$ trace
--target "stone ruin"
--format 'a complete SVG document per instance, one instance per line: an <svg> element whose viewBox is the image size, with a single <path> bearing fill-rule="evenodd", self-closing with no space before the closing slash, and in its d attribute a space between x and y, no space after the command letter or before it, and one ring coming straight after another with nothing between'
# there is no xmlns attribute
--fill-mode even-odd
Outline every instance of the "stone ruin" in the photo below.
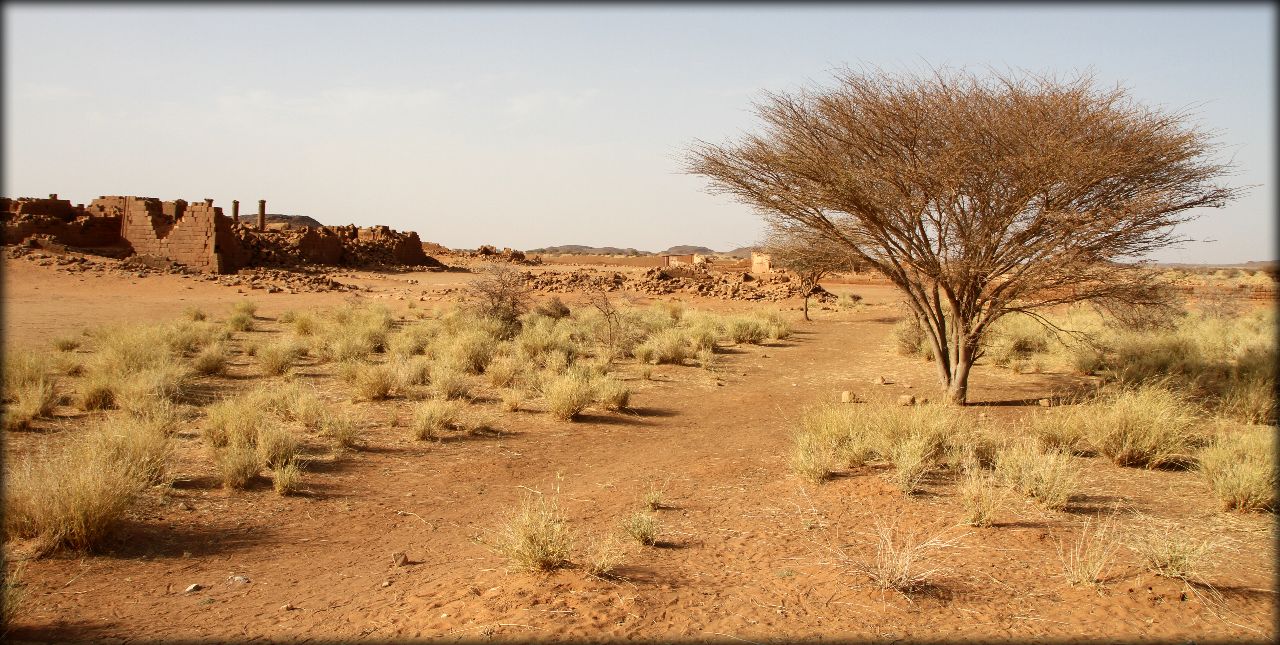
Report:
<svg viewBox="0 0 1280 645"><path fill-rule="evenodd" d="M265 200L260 200L257 227L244 223L238 219L239 202L233 202L233 217L228 217L209 199L190 204L184 200L164 201L150 197L124 196L102 196L85 205L75 205L52 194L47 198L0 199L0 215L4 223L4 244L80 250L87 253L115 257L135 256L143 259L180 264L205 273L232 273L247 267L290 267L312 264L369 267L407 266L443 268L443 264L424 253L422 242L415 232L398 232L385 226L357 227L310 226L271 230L265 227Z"/></svg>

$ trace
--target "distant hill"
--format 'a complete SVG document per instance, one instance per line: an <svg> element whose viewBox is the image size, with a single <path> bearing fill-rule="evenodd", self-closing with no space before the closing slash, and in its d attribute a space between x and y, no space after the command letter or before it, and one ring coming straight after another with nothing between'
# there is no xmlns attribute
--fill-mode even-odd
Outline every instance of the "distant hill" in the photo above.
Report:
<svg viewBox="0 0 1280 645"><path fill-rule="evenodd" d="M728 256L738 258L749 258L752 251L759 249L755 247L742 247L725 252L718 252L704 246L692 245L677 245L660 252L641 251L633 248L603 247L570 244L524 250L526 253L554 255L562 254L569 255L613 255L636 256L675 255L687 255L692 254Z"/></svg>
<svg viewBox="0 0 1280 645"><path fill-rule="evenodd" d="M324 226L312 217L300 215L291 215L267 213L265 217L267 225L286 223L292 228L299 228L307 226L318 227ZM243 223L250 225L256 225L257 221L257 213L253 214L241 214L239 219Z"/></svg>
<svg viewBox="0 0 1280 645"><path fill-rule="evenodd" d="M749 246L747 247L740 247L723 253L722 255L738 258L750 258L752 253L761 249L755 246Z"/></svg>
<svg viewBox="0 0 1280 645"><path fill-rule="evenodd" d="M685 255L692 254L713 255L717 253L709 248L701 246L685 245L678 245L670 247L666 250L659 253L658 255Z"/></svg>
<svg viewBox="0 0 1280 645"><path fill-rule="evenodd" d="M574 255L609 255L642 256L654 255L652 253L638 250L633 248L603 247L596 247L570 244L524 250L528 254L536 254L559 255L563 254Z"/></svg>

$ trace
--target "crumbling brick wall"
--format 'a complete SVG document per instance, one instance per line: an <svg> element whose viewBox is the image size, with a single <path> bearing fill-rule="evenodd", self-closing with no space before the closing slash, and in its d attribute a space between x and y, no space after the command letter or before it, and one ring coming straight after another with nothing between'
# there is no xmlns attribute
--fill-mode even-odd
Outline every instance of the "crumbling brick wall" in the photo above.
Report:
<svg viewBox="0 0 1280 645"><path fill-rule="evenodd" d="M82 206L74 206L67 200L58 199L52 194L48 199L38 198L0 198L0 211L3 215L3 244L17 244L34 235L47 236L59 244L81 247L100 248L120 245L120 217L90 217Z"/></svg>
<svg viewBox="0 0 1280 645"><path fill-rule="evenodd" d="M232 232L230 221L222 216L221 209L208 202L179 206L174 202L164 203L154 198L128 197L125 204L123 236L137 254L165 258L205 272L225 273L234 271L240 267L241 256L238 242ZM180 212L181 216L171 215Z"/></svg>

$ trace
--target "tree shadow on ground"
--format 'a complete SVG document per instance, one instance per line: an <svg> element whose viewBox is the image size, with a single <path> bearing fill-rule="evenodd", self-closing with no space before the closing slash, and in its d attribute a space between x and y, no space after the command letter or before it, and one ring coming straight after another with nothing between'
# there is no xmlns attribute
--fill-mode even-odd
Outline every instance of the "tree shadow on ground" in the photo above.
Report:
<svg viewBox="0 0 1280 645"><path fill-rule="evenodd" d="M1077 493L1073 495L1067 504L1062 510L1067 513L1078 515L1097 516L1106 514L1121 513L1131 514L1137 512L1128 499L1118 496Z"/></svg>
<svg viewBox="0 0 1280 645"><path fill-rule="evenodd" d="M128 637L128 634L118 631L116 623L102 620L69 620L57 618L54 624L37 625L20 618L14 625L10 626L4 636L6 642L37 642L41 643L96 642L105 640L111 637Z"/></svg>
<svg viewBox="0 0 1280 645"><path fill-rule="evenodd" d="M180 525L151 523L141 520L126 519L119 525L109 541L98 554L112 558L165 557L183 558L234 553L254 548L267 541L271 534L271 528L261 526L239 528L201 523Z"/></svg>
<svg viewBox="0 0 1280 645"><path fill-rule="evenodd" d="M575 422L583 424L616 425L621 425L644 426L653 424L646 423L640 415L630 415L626 414L620 415L583 413L575 417Z"/></svg>

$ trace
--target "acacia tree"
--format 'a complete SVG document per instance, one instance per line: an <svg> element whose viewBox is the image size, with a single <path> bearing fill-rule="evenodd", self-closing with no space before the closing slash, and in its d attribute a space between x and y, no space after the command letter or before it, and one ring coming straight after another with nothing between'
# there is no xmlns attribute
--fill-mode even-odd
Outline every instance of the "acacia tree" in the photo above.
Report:
<svg viewBox="0 0 1280 645"><path fill-rule="evenodd" d="M763 250L770 255L772 265L792 271L799 278L803 299L803 319L809 321L809 299L818 288L819 281L832 273L840 271L854 271L858 265L857 258L844 246L805 227L786 227L775 224L769 232Z"/></svg>
<svg viewBox="0 0 1280 645"><path fill-rule="evenodd" d="M710 178L713 192L727 193L756 208L770 221L803 229L840 244L899 288L932 344L941 381L952 403L965 403L970 369L980 355L983 335L1001 316L1020 311L1050 325L1037 311L1058 304L1090 300L1106 305L1151 305L1160 301L1154 273L1133 262L1150 252L1182 241L1172 227L1195 216L1192 208L1222 206L1239 191L1219 184L1229 167L1210 159L1215 148L1208 134L1192 126L1186 113L1164 113L1137 104L1123 88L1099 88L1087 74L1071 80L944 70L903 76L844 70L833 87L767 94L754 107L764 129L721 146L698 140L689 152L688 171Z"/></svg>

